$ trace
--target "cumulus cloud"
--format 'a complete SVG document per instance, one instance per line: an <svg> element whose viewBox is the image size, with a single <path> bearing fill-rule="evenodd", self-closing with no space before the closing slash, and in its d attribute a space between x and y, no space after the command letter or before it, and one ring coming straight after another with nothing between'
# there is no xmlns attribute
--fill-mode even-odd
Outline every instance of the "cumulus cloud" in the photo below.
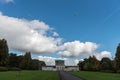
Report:
<svg viewBox="0 0 120 80"><path fill-rule="evenodd" d="M33 53L52 53L58 50L58 48L57 50L59 44L60 44L62 39L60 38L55 38L52 36L47 36L48 32L48 31L52 31L52 27L51 29L50 26L45 23L41 21L35 20L31 20L31 21L24 19L22 19L11 17L6 16L1 13L0 14L0 38L4 38L7 39L8 43L10 48L14 50L25 51L29 51Z"/></svg>
<svg viewBox="0 0 120 80"><path fill-rule="evenodd" d="M58 58L45 56L38 56L37 60L38 58L38 60L43 61L47 64L45 65L55 65L55 60L64 60L65 61L65 65L69 65L70 66L71 64L71 66L76 65L77 65L79 61L78 59L73 60L72 58L72 60L67 58Z"/></svg>
<svg viewBox="0 0 120 80"><path fill-rule="evenodd" d="M0 0L1 3L14 3L14 0Z"/></svg>
<svg viewBox="0 0 120 80"><path fill-rule="evenodd" d="M98 47L99 46L95 43L91 42L85 42L85 43L78 41L75 41L71 42L67 42L63 44L60 48L61 48L61 51L59 53L60 55L68 57L78 57L82 55L88 55L94 52Z"/></svg>
<svg viewBox="0 0 120 80"><path fill-rule="evenodd" d="M30 20L23 19L12 17L7 16L3 15L0 11L0 38L4 38L7 39L9 48L14 50L26 52L27 51L29 51L33 53L40 53L38 54L45 53L57 53L65 57L77 57L84 56L88 57L89 56L94 55L99 59L101 59L103 57L111 57L111 53L107 51L97 52L97 50L99 47L99 45L93 42L81 42L77 40L76 41L68 42L64 42L62 45L62 38L59 38L59 34L57 32L53 31L53 28L52 28L44 22L38 20L34 20L28 21ZM53 63L56 58L48 57L43 57L41 58L49 62L49 60ZM66 64L70 62L70 60L64 59L66 60ZM76 63L77 63L77 59L75 62L71 60L71 62Z"/></svg>
<svg viewBox="0 0 120 80"><path fill-rule="evenodd" d="M64 60L65 61L65 65L68 66L75 66L80 62L78 61L83 61L85 59L78 59L64 58L58 58L45 56L38 56L37 59L41 61L43 61L47 64L45 65L55 65L55 60ZM99 53L95 53L91 55L92 57L92 55L96 56L97 59L100 60L104 57L109 57L110 58L111 57L111 53L107 51L103 51Z"/></svg>
<svg viewBox="0 0 120 80"><path fill-rule="evenodd" d="M111 58L111 52L107 51L105 51L97 52L97 50L99 47L99 45L95 43L91 42L83 42L85 43L78 41L74 41L72 42L68 42L64 43L61 47L60 45L60 49L62 50L57 53L65 57L80 57L81 56L85 57L94 56L92 55L96 56L97 59L100 60L104 57L108 57Z"/></svg>
<svg viewBox="0 0 120 80"><path fill-rule="evenodd" d="M108 57L111 58L112 57L111 52L105 51L101 51L103 52L97 53L94 54L98 60L100 60L104 57Z"/></svg>
<svg viewBox="0 0 120 80"><path fill-rule="evenodd" d="M60 35L56 32L53 32L53 36L58 36Z"/></svg>

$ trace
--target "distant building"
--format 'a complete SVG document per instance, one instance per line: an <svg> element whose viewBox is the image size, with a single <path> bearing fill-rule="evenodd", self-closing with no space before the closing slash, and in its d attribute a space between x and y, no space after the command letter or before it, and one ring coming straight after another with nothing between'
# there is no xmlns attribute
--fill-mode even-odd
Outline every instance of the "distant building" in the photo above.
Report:
<svg viewBox="0 0 120 80"><path fill-rule="evenodd" d="M46 66L42 67L42 70L49 71L79 71L79 67L77 66L65 66L64 61L65 60L55 60L55 66Z"/></svg>

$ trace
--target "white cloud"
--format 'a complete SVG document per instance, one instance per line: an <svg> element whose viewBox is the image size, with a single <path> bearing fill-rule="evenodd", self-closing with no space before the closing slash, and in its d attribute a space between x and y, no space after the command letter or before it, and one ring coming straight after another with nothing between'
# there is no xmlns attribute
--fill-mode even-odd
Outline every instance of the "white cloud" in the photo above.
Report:
<svg viewBox="0 0 120 80"><path fill-rule="evenodd" d="M51 36L47 36L48 32L47 34L48 31L52 31L52 28L48 27L50 26L41 21L35 20L30 21L25 19L20 19L12 17L5 16L0 13L0 38L4 38L7 39L8 43L10 48L14 50L27 51L29 51L35 53L52 53L58 50L58 44L62 43L61 42L61 38L55 38Z"/></svg>
<svg viewBox="0 0 120 80"><path fill-rule="evenodd" d="M81 56L85 57L94 56L92 55L96 56L97 59L100 60L104 57L108 57L111 58L111 52L107 51L105 51L97 52L97 50L99 47L99 45L95 43L91 42L85 42L85 43L78 41L74 41L72 42L68 42L64 43L61 47L60 45L60 49L62 50L57 53L65 57L80 57Z"/></svg>
<svg viewBox="0 0 120 80"><path fill-rule="evenodd" d="M38 60L43 61L47 64L45 65L55 65L55 60L56 58L44 56L38 56Z"/></svg>
<svg viewBox="0 0 120 80"><path fill-rule="evenodd" d="M65 61L65 65L68 66L75 66L80 62L78 61L83 61L85 59L79 59L65 58L58 58L45 56L38 56L37 59L41 61L43 61L47 64L45 65L55 65L55 60L64 60ZM100 60L104 57L109 57L110 58L111 57L111 53L107 51L103 51L100 53L93 53L92 55L96 56L97 59Z"/></svg>
<svg viewBox="0 0 120 80"><path fill-rule="evenodd" d="M62 44L62 38L59 38L59 34L56 32L52 30L54 29L50 27L50 26L43 22L38 20L34 20L28 21L30 20L16 18L3 15L0 11L0 38L3 38L7 39L9 48L14 50L26 52L27 51L29 51L33 53L40 53L38 54L45 53L53 53L58 52L58 54L59 54L66 57L76 57L85 56L87 57L91 55L95 55L98 59L101 59L103 57L111 57L111 53L107 51L103 51L98 53L99 52L96 52L99 46L99 45L93 42L82 42L75 40L77 41L68 42L64 42L66 43ZM48 61L50 58L52 62L57 58L52 58L48 57ZM68 65L70 60L65 62L67 63L68 62ZM76 63L77 61L75 62L71 60L71 62ZM50 34L50 31L52 35L48 35Z"/></svg>
<svg viewBox="0 0 120 80"><path fill-rule="evenodd" d="M1 3L14 3L14 0L0 0Z"/></svg>
<svg viewBox="0 0 120 80"><path fill-rule="evenodd" d="M111 58L112 57L111 52L106 51L102 51L102 52L94 54L98 60L100 60L104 57L108 57Z"/></svg>
<svg viewBox="0 0 120 80"><path fill-rule="evenodd" d="M56 32L53 32L53 36L58 36L60 35Z"/></svg>
<svg viewBox="0 0 120 80"><path fill-rule="evenodd" d="M41 61L45 61L46 65L55 65L55 60L64 60L65 61L65 65L70 65L68 66L73 65L78 65L76 64L80 61L76 59L75 60L71 59L73 60L66 58L58 58L45 56L38 56L38 58L37 59Z"/></svg>
<svg viewBox="0 0 120 80"><path fill-rule="evenodd" d="M95 43L91 42L85 42L85 43L78 41L72 41L74 42L69 42L63 43L65 44L60 47L62 51L59 52L60 55L68 57L78 57L84 55L89 55L95 51L98 47L99 46Z"/></svg>

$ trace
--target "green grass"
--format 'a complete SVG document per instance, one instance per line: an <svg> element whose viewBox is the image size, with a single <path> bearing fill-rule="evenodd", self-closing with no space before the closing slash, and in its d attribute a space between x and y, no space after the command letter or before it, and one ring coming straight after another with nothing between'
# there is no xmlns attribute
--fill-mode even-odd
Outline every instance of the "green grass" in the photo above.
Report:
<svg viewBox="0 0 120 80"><path fill-rule="evenodd" d="M69 72L72 74L80 77L86 80L120 80L120 74L110 73L94 72L80 71L78 72Z"/></svg>
<svg viewBox="0 0 120 80"><path fill-rule="evenodd" d="M19 71L21 72L17 71L10 71L6 72L0 72L0 80L59 80L59 77L58 72L46 71Z"/></svg>

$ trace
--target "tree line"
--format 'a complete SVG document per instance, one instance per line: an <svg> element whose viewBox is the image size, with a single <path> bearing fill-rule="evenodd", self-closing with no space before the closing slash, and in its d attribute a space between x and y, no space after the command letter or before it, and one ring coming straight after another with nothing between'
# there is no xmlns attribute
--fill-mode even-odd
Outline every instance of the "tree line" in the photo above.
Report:
<svg viewBox="0 0 120 80"><path fill-rule="evenodd" d="M79 64L79 69L85 71L98 71L109 72L113 72L120 73L120 43L117 47L115 55L115 58L111 60L110 58L106 57L104 57L100 60L99 60L94 56L90 56L89 58L85 58L83 61L79 61L78 66Z"/></svg>
<svg viewBox="0 0 120 80"><path fill-rule="evenodd" d="M20 69L25 70L39 70L37 69L41 70L42 66L45 66L46 65L45 62L37 60L38 59L32 59L31 57L31 53L30 52L26 52L25 55L18 55L15 53L9 53L9 49L7 43L8 42L4 39L0 39L0 68L1 72L3 70L22 70Z"/></svg>
<svg viewBox="0 0 120 80"><path fill-rule="evenodd" d="M18 55L15 53L9 53L9 49L7 43L8 42L4 39L0 39L0 71L4 69L5 69L9 70L8 69L12 70L16 69L29 70L39 70L37 69L41 70L42 66L45 66L46 65L45 62L37 60L38 59L33 59L31 58L31 54L30 52L26 52L25 55ZM120 73L120 43L117 47L115 55L115 58L111 60L110 58L106 57L104 57L100 60L99 60L94 56L90 56L89 58L85 58L83 61L79 61L78 66L79 64L79 68L80 70L89 71L98 71L111 72L115 72Z"/></svg>

